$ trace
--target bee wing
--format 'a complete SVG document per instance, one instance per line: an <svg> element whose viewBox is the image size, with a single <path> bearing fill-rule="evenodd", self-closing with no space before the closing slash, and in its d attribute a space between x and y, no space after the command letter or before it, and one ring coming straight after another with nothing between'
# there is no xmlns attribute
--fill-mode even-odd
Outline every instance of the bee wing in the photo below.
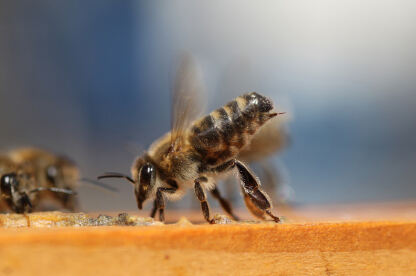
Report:
<svg viewBox="0 0 416 276"><path fill-rule="evenodd" d="M203 87L198 68L195 61L191 55L187 55L182 58L181 63L177 71L172 94L171 137L171 147L174 151L179 148L184 139L184 134L186 130L195 119L200 115L202 110L201 98Z"/></svg>
<svg viewBox="0 0 416 276"><path fill-rule="evenodd" d="M281 150L289 145L291 139L287 127L287 120L283 116L265 124L256 132L251 140L249 145L243 148L239 153L239 159L244 161L248 163L262 160L272 155Z"/></svg>

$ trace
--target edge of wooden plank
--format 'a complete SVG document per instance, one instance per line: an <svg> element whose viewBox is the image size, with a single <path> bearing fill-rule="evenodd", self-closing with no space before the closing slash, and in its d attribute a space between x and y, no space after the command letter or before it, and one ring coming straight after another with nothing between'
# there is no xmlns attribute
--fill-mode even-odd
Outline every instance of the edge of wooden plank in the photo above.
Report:
<svg viewBox="0 0 416 276"><path fill-rule="evenodd" d="M0 230L0 247L6 247L10 245L28 245L41 244L59 246L90 247L98 246L113 247L128 245L132 246L159 249L183 249L216 250L231 252L306 252L312 250L332 252L364 250L397 249L407 249L416 250L416 221L379 221L375 222L304 223L276 224L242 224L220 225L189 225L185 226L175 225L133 227L125 226L87 227L33 228L12 228Z"/></svg>

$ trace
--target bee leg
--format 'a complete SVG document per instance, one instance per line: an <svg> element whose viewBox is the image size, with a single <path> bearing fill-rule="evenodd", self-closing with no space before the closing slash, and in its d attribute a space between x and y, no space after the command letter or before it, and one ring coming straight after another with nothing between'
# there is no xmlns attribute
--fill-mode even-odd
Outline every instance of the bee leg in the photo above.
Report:
<svg viewBox="0 0 416 276"><path fill-rule="evenodd" d="M208 202L207 202L205 193L201 186L200 181L204 181L206 179L204 178L200 178L195 180L194 188L196 197L197 197L200 202L203 214L206 221L212 224L213 222L214 224L213 220L210 220L209 207Z"/></svg>
<svg viewBox="0 0 416 276"><path fill-rule="evenodd" d="M226 199L222 197L217 187L215 186L213 190L211 192L214 198L216 198L219 202L221 206L227 214L229 214L234 220L238 221L239 219L233 212L230 204Z"/></svg>
<svg viewBox="0 0 416 276"><path fill-rule="evenodd" d="M16 204L13 209L17 213L22 213L31 212L33 207L31 202L30 199L26 193L20 193L20 197L17 201Z"/></svg>
<svg viewBox="0 0 416 276"><path fill-rule="evenodd" d="M157 203L156 199L153 203L153 205L150 215L150 217L155 218L156 213L158 209L157 207Z"/></svg>
<svg viewBox="0 0 416 276"><path fill-rule="evenodd" d="M164 200L163 193L173 193L178 189L176 188L167 188L161 187L157 189L156 196L156 200L155 200L157 208L159 211L159 220L163 222L165 221L164 211L165 207L165 202Z"/></svg>
<svg viewBox="0 0 416 276"><path fill-rule="evenodd" d="M266 214L272 218L276 222L280 222L280 219L272 214L271 211L272 206L269 198L267 194L263 191L261 189L257 179L248 169L241 161L235 160L235 164L237 168L240 178L241 182L241 186L245 201L246 205L253 215L265 219Z"/></svg>
<svg viewBox="0 0 416 276"><path fill-rule="evenodd" d="M159 211L159 220L163 222L165 221L164 212L165 204L162 192L160 189L162 188L158 188L157 192L156 193L156 198L155 203L156 201L157 208Z"/></svg>

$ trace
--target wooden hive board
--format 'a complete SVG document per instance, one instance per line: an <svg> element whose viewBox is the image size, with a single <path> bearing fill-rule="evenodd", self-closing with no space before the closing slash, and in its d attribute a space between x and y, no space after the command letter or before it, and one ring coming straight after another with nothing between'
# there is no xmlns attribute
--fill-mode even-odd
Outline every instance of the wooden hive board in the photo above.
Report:
<svg viewBox="0 0 416 276"><path fill-rule="evenodd" d="M315 207L283 210L288 222L280 224L268 223L246 223L219 225L191 224L183 220L178 224L146 226L50 227L45 222L39 227L13 227L0 229L0 274L19 275L42 275L53 272L57 275L83 275L87 274L108 275L255 275L416 275L416 203L400 203L398 204L377 204L361 206ZM51 214L35 214L25 220L36 220L36 216L44 219ZM189 217L200 217L199 213L191 213ZM176 212L170 212L171 216Z"/></svg>

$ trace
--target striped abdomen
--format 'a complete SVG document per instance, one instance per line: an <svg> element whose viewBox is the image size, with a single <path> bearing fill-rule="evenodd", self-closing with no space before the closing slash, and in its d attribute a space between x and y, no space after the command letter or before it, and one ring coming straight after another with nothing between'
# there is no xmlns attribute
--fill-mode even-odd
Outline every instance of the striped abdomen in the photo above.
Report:
<svg viewBox="0 0 416 276"><path fill-rule="evenodd" d="M202 160L206 165L213 166L217 166L232 158L237 155L242 148L249 143L252 136L261 125L271 118L278 114L269 112L274 108L272 103L268 98L253 92L238 97L224 106L212 112L208 115L193 123L189 137L190 142L192 146L200 155Z"/></svg>

